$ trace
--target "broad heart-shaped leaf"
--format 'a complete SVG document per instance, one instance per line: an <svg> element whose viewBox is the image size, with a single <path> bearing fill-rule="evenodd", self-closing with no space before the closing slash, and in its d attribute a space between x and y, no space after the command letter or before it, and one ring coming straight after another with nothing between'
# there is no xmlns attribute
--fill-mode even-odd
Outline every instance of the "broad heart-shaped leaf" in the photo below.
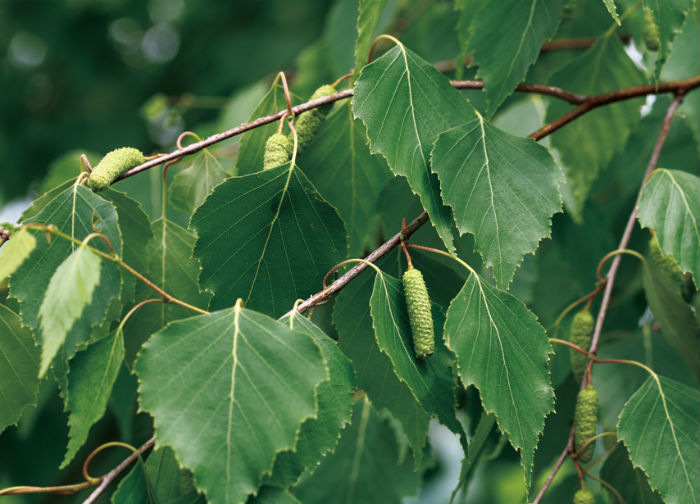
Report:
<svg viewBox="0 0 700 504"><path fill-rule="evenodd" d="M349 252L351 256L360 256L366 246L370 246L375 238L378 213L376 203L382 190L391 176L384 159L379 156L371 155L367 143L365 128L361 121L353 118L349 105L345 103L328 117L311 146L305 150L299 159L299 163L316 188L336 208L346 224L348 232Z"/></svg>
<svg viewBox="0 0 700 504"><path fill-rule="evenodd" d="M534 453L539 435L543 430L545 417L553 408L553 390L551 386L548 367L548 361L551 348L544 330L533 313L529 311L523 303L509 293L496 289L472 272L459 293L451 303L446 315L445 336L448 347L456 354L459 374L465 386L473 384L479 389L484 409L496 415L500 429L507 434L513 447L520 451L526 481L529 486Z"/></svg>
<svg viewBox="0 0 700 504"><path fill-rule="evenodd" d="M83 186L68 182L38 199L22 216L24 222L36 222L55 225L60 231L81 240L91 233L100 232L108 238L117 254L122 255L122 241L116 210L112 204ZM33 230L32 234L37 238L37 245L28 258L17 270L10 282L10 294L19 301L23 324L33 329L39 343L46 341L39 324L39 312L50 280L56 269L78 246L65 239L53 235L48 242L45 233ZM61 362L65 364L79 346L90 339L98 339L108 334L109 323L120 316L122 279L119 267L111 261L102 261L100 269L100 280L89 303L72 326L59 353ZM90 246L106 252L110 252L101 239L97 238L90 241ZM62 303L72 303L70 299L62 299ZM58 358L53 363L60 363Z"/></svg>
<svg viewBox="0 0 700 504"><path fill-rule="evenodd" d="M234 307L173 322L157 333L145 344L134 367L139 378L140 406L154 417L156 437L159 446L171 446L184 466L192 470L198 487L212 504L227 504L245 502L246 497L258 489L261 477L272 469L275 454L294 446L300 423L316 414L316 386L328 377L322 354L312 338L262 314L242 308L240 300Z"/></svg>
<svg viewBox="0 0 700 504"><path fill-rule="evenodd" d="M449 250L454 250L450 210L442 204L437 177L431 173L429 155L433 143L441 132L473 119L474 110L458 91L451 86L448 80L433 67L402 45L398 45L364 68L356 84L352 103L354 114L365 123L372 152L383 154L394 174L406 176L413 192L418 195L430 218L432 224Z"/></svg>
<svg viewBox="0 0 700 504"><path fill-rule="evenodd" d="M127 475L120 482L110 501L114 504L151 504L155 502L159 504L205 504L204 495L199 494L195 488L191 472L180 468L172 449L168 447L159 447L152 452L144 464L137 463Z"/></svg>
<svg viewBox="0 0 700 504"><path fill-rule="evenodd" d="M315 418L307 419L301 426L294 450L285 451L278 454L275 460L275 465L270 477L265 479L265 483L285 488L294 483L305 470L313 468L324 454L333 449L336 445L342 429L349 422L352 411L352 399L354 388L354 374L351 362L342 352L336 343L312 322L295 312L290 316L284 317L281 321L294 331L299 331L312 338L320 348L329 371L329 378L319 385L317 391L317 413Z"/></svg>
<svg viewBox="0 0 700 504"><path fill-rule="evenodd" d="M186 213L191 214L204 200L213 188L229 176L214 155L207 149L203 149L194 159L190 166L176 173L168 190L171 204Z"/></svg>
<svg viewBox="0 0 700 504"><path fill-rule="evenodd" d="M443 344L441 331L444 319L439 309L433 304L433 315L435 331L435 354L425 359L416 359L413 348L411 329L403 289L402 282L384 273L377 273L370 301L370 308L376 340L380 350L390 358L396 376L409 387L416 398L428 413L436 417L451 430L459 434L463 434L463 430L455 414L456 403L455 392L457 378L454 367L454 356Z"/></svg>
<svg viewBox="0 0 700 504"><path fill-rule="evenodd" d="M662 334L668 343L673 347L695 375L700 379L700 330L692 309L682 297L681 288L677 281L651 261L645 261L643 269L643 284L646 298L654 317L661 327Z"/></svg>
<svg viewBox="0 0 700 504"><path fill-rule="evenodd" d="M273 123L245 132L241 138L236 167L235 174L239 176L257 172L263 170L263 159L266 141L278 129L278 122ZM283 87L275 83L263 97L251 115L249 121L268 115L276 113L287 108ZM297 95L291 94L290 98L293 105L299 102Z"/></svg>
<svg viewBox="0 0 700 504"><path fill-rule="evenodd" d="M54 273L44 294L44 299L39 310L41 329L43 335L42 352L39 376L43 377L56 354L65 341L68 332L90 302L100 279L101 259L85 245L81 245L72 252L59 266Z"/></svg>
<svg viewBox="0 0 700 504"><path fill-rule="evenodd" d="M650 9L655 23L658 28L659 38L659 42L658 56L655 67L655 78L658 79L663 65L670 55L673 41L678 33L680 33L688 14L695 4L694 0L644 0L644 7Z"/></svg>
<svg viewBox="0 0 700 504"><path fill-rule="evenodd" d="M623 445L620 442L615 449L607 457L600 474L601 478L617 490L626 502L631 503L656 504L664 504L659 495L651 489L646 476L641 470L634 468ZM613 497L612 493L608 494Z"/></svg>
<svg viewBox="0 0 700 504"><path fill-rule="evenodd" d="M416 467L422 466L423 448L426 443L430 416L416 399L408 386L397 378L390 359L380 351L373 330L369 302L372 290L373 280L370 274L365 273L346 286L337 298L333 312L333 322L339 334L339 347L351 359L356 375L357 386L365 391L376 408L387 410L399 421L413 453Z"/></svg>
<svg viewBox="0 0 700 504"><path fill-rule="evenodd" d="M2 282L16 270L32 252L36 245L36 239L26 228L22 228L12 234L11 239L4 244L0 250L0 282Z"/></svg>
<svg viewBox="0 0 700 504"><path fill-rule="evenodd" d="M8 426L16 423L20 418L25 407L35 402L39 388L38 371L40 355L39 350L34 341L31 330L22 326L20 317L4 305L0 304L0 433Z"/></svg>
<svg viewBox="0 0 700 504"><path fill-rule="evenodd" d="M355 45L355 60L353 78L353 82L360 73L360 69L367 64L370 49L375 37L376 31L386 4L388 0L359 0L357 24L357 39Z"/></svg>
<svg viewBox="0 0 700 504"><path fill-rule="evenodd" d="M642 226L653 228L662 250L666 254L672 254L684 272L691 272L696 286L700 285L700 177L676 170L656 169L643 188L638 206L638 220Z"/></svg>
<svg viewBox="0 0 700 504"><path fill-rule="evenodd" d="M349 504L399 504L403 497L417 493L421 480L421 474L413 471L408 457L401 458L395 435L389 423L380 416L367 398L363 398L355 403L351 424L345 429L337 447L333 453L326 456L313 474L301 480L295 492L296 496L305 504L319 504L329 502L329 489L342 502Z"/></svg>
<svg viewBox="0 0 700 504"><path fill-rule="evenodd" d="M202 270L199 278L202 285L215 293L210 306L214 309L232 305L237 298L242 298L247 306L266 313L278 315L287 311L296 299L303 298L318 290L327 271L345 257L346 246L344 225L334 208L324 201L310 182L296 165L290 163L280 167L241 177L233 177L219 185L192 217L191 224L198 234L194 254L201 260Z"/></svg>
<svg viewBox="0 0 700 504"><path fill-rule="evenodd" d="M621 413L618 425L618 434L627 447L633 464L641 469L647 474L651 486L659 491L665 503L671 504L696 503L700 501L700 457L700 421L698 414L700 407L700 391L664 377L653 376L648 378L635 394L629 399Z"/></svg>
<svg viewBox="0 0 700 504"><path fill-rule="evenodd" d="M622 151L629 135L640 119L641 99L623 101L593 110L551 134L552 146L559 151L573 194L573 207L569 209L575 217L579 218L590 189L600 170L606 166L614 154ZM591 95L642 84L645 78L626 53L616 35L601 36L593 46L551 76L549 83L576 93ZM567 113L572 107L562 101L552 101L548 107L546 119L549 122Z"/></svg>
<svg viewBox="0 0 700 504"><path fill-rule="evenodd" d="M498 287L507 288L524 255L535 250L540 240L550 235L551 215L561 210L561 198L558 187L563 174L546 149L530 139L513 136L493 126L478 114L475 120L442 133L438 138L431 155L432 168L439 176L444 201L451 206L457 227L462 234L469 232L475 236L475 246L488 266L492 266Z"/></svg>
<svg viewBox="0 0 700 504"><path fill-rule="evenodd" d="M551 37L559 24L561 9L566 0L487 0L468 27L470 32L467 36L460 34L460 39L469 38L464 53L472 55L474 64L479 66L477 76L484 80L489 112L494 113L502 103L525 77L529 68L537 59L543 42ZM494 29L498 25L498 36L494 36Z"/></svg>
<svg viewBox="0 0 700 504"><path fill-rule="evenodd" d="M124 358L124 349L123 334L121 330L117 330L113 338L105 338L94 343L76 354L69 362L70 372L68 376L68 384L66 398L66 407L70 411L68 423L70 428L68 445L66 454L60 468L66 467L71 461L87 439L91 426L104 415L111 392Z"/></svg>

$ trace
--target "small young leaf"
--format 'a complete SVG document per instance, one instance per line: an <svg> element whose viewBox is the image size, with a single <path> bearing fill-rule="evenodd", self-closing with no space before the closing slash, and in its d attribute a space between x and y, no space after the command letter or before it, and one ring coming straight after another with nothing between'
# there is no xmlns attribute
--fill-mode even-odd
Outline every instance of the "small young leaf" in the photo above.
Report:
<svg viewBox="0 0 700 504"><path fill-rule="evenodd" d="M87 246L83 245L76 248L72 254L61 263L52 276L44 296L39 312L43 337L41 362L39 376L43 377L57 352L64 342L68 332L90 302L94 291L100 279L101 260L99 256L93 253Z"/></svg>
<svg viewBox="0 0 700 504"><path fill-rule="evenodd" d="M8 277L15 272L31 253L36 245L36 238L25 228L21 228L18 232L13 233L11 237L0 249L0 283Z"/></svg>

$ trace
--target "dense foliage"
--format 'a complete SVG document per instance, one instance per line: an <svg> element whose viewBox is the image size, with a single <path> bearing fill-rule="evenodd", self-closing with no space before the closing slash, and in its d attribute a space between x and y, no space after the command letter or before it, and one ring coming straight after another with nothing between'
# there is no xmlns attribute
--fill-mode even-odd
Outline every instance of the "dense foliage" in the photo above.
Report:
<svg viewBox="0 0 700 504"><path fill-rule="evenodd" d="M700 21L694 0L336 0L326 16L320 37L301 50L315 32L292 36L288 45L280 29L274 46L299 51L293 73L271 74L227 99L196 95L221 88L200 83L198 68L174 90L162 82L138 88L141 102L121 105L132 131L87 121L76 133L51 124L68 151L54 162L19 221L0 225L0 497L8 502L214 503L630 502L700 503ZM124 61L136 68L151 56L170 74L208 50L187 46L195 28L209 15L183 2L170 18L164 2L149 3L162 31L180 25L183 47L122 48ZM235 58L216 58L222 48L212 43L217 80L238 87ZM15 59L28 65L38 40L13 38ZM8 177L5 196L27 185L23 167ZM81 132L100 128L110 143L82 143ZM106 153L127 143L145 150L100 154L72 150L78 144ZM111 21L112 36L121 44L126 16ZM97 20L125 13L114 7L93 14ZM273 69L260 64L247 75L255 80ZM322 15L307 5L293 20ZM20 167L28 166L31 153L15 154ZM461 468L445 457L458 451ZM213 105L218 117L196 110Z"/></svg>

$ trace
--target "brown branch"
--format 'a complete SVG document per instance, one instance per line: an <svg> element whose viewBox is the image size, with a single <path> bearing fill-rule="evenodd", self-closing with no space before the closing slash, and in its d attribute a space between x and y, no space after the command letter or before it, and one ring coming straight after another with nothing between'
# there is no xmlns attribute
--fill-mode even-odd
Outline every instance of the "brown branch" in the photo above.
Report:
<svg viewBox="0 0 700 504"><path fill-rule="evenodd" d="M365 263L359 263L341 277L324 289L308 298L297 306L297 311L301 313L313 306L329 298L341 290L352 280L369 266ZM368 262L373 263L397 246L401 241L401 237L407 238L429 219L426 212L423 212L413 221L406 227L403 233L399 232L366 257L363 259ZM294 310L290 310L285 316L292 314Z"/></svg>
<svg viewBox="0 0 700 504"><path fill-rule="evenodd" d="M562 452L554 467L534 500L531 504L539 504L554 478L566 459L573 450L574 429L572 428L569 438L568 437L566 448Z"/></svg>
<svg viewBox="0 0 700 504"><path fill-rule="evenodd" d="M138 457L153 447L155 442L155 437L152 437L138 448L138 453L132 453L117 466L102 477L100 483L82 504L93 504L101 495L110 484L123 472L132 464L136 461Z"/></svg>
<svg viewBox="0 0 700 504"><path fill-rule="evenodd" d="M586 101L587 97L583 95L579 95L566 91L554 86L527 84L522 83L516 87L515 91L522 92L540 94L552 96L563 100L574 105L578 105ZM483 89L484 85L484 81L470 80L451 80L450 84L457 89Z"/></svg>
<svg viewBox="0 0 700 504"><path fill-rule="evenodd" d="M658 94L672 92L677 95L682 95L695 88L700 87L700 75L685 80L669 82L632 87L592 96L587 98L575 108L562 116L547 124L528 137L538 140L552 133L587 112L604 105L623 100L644 96L651 94Z"/></svg>

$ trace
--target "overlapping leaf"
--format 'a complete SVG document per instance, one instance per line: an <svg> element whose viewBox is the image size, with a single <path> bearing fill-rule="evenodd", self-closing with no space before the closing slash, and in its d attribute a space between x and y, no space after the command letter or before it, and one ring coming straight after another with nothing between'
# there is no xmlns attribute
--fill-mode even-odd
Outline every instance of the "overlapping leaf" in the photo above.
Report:
<svg viewBox="0 0 700 504"><path fill-rule="evenodd" d="M608 483L629 503L657 504L663 504L659 494L653 491L649 486L646 475L640 470L635 468L630 461L629 456L622 444L619 444L608 456L601 470L601 478Z"/></svg>
<svg viewBox="0 0 700 504"><path fill-rule="evenodd" d="M700 501L700 460L697 455L700 451L700 420L697 413L700 409L700 391L664 377L653 376L648 378L635 394L629 399L620 415L618 426L618 434L627 447L633 464L643 470L647 475L652 488L657 489L666 503L692 503Z"/></svg>
<svg viewBox="0 0 700 504"><path fill-rule="evenodd" d="M431 155L432 168L439 176L444 200L451 208L460 233L469 232L475 236L476 248L493 271L499 288L507 288L524 255L535 250L542 238L549 236L552 215L561 209L559 186L562 176L561 171L545 148L528 139L514 136L499 130L478 115L473 121L445 132L438 137Z"/></svg>
<svg viewBox="0 0 700 504"><path fill-rule="evenodd" d="M242 308L240 301L232 308L173 322L157 333L145 344L135 365L140 382L139 388L141 408L153 415L158 444L174 447L179 460L193 471L197 484L212 504L227 504L245 502L247 496L258 489L261 476L271 469L275 455L294 446L299 424L315 415L315 389L328 376L322 354L312 338L264 315Z"/></svg>
<svg viewBox="0 0 700 504"><path fill-rule="evenodd" d="M469 40L463 53L472 55L473 63L479 66L477 76L484 80L489 112L493 113L525 77L529 68L537 59L543 42L551 37L559 24L561 9L566 0L488 0L483 2L476 16L467 26L469 34L460 34L461 40ZM494 37L494 29L498 25L499 35Z"/></svg>
<svg viewBox="0 0 700 504"><path fill-rule="evenodd" d="M91 426L103 416L115 382L124 358L124 344L122 331L118 330L113 338L105 338L91 345L86 349L77 353L71 360L67 391L65 395L67 408L70 412L68 422L70 429L68 446L61 468L67 466L87 439Z"/></svg>
<svg viewBox="0 0 700 504"><path fill-rule="evenodd" d="M0 433L8 426L16 423L20 417L25 407L35 402L39 386L38 373L40 354L39 349L35 344L31 331L22 325L19 316L4 305L0 304Z"/></svg>
<svg viewBox="0 0 700 504"><path fill-rule="evenodd" d="M664 63L668 58L671 52L672 43L676 36L681 30L690 11L694 6L694 0L644 0L644 6L650 10L652 14L653 20L658 29L659 39L659 55L656 61L655 72L656 79L660 76L661 69Z"/></svg>
<svg viewBox="0 0 700 504"><path fill-rule="evenodd" d="M279 315L290 309L296 299L303 298L318 290L327 271L345 257L346 247L344 225L333 207L324 201L300 169L291 164L242 177L233 177L219 185L192 217L191 224L199 236L193 253L201 260L202 268L200 283L214 292L212 308L219 308L232 305L237 298L242 298L246 305L266 313Z"/></svg>
<svg viewBox="0 0 700 504"><path fill-rule="evenodd" d="M379 25L380 19L387 2L386 0L359 0L357 24L357 38L354 51L355 57L354 71L353 80L358 77L360 70L367 62L370 49L375 37L376 30Z"/></svg>
<svg viewBox="0 0 700 504"><path fill-rule="evenodd" d="M675 170L656 169L643 188L638 207L638 219L642 226L653 228L664 253L673 255L683 272L691 272L696 286L700 285L700 178L692 174Z"/></svg>
<svg viewBox="0 0 700 504"><path fill-rule="evenodd" d="M605 167L615 153L622 151L629 135L640 119L639 109L642 102L638 99L624 101L596 109L573 121L551 135L552 146L559 150L573 194L573 205L570 209L575 216L579 217L592 185L601 169ZM615 36L605 34L589 49L552 75L548 83L576 93L591 95L642 84L645 78L626 53L623 46ZM546 120L550 122L569 111L571 106L562 101L552 101L548 108Z"/></svg>
<svg viewBox="0 0 700 504"><path fill-rule="evenodd" d="M455 389L457 381L454 366L454 355L445 347L442 337L443 315L437 307L433 306L433 315L435 331L435 354L425 359L416 359L413 348L411 328L401 281L384 273L376 273L370 304L375 336L380 350L390 358L397 378L407 385L413 394L427 412L436 417L446 426L456 433L464 433L455 415Z"/></svg>
<svg viewBox="0 0 700 504"><path fill-rule="evenodd" d="M207 149L203 149L194 159L190 166L176 173L168 189L171 204L178 209L190 214L201 204L213 188L229 176L214 155Z"/></svg>
<svg viewBox="0 0 700 504"><path fill-rule="evenodd" d="M473 384L479 389L485 410L496 415L499 426L508 436L513 447L520 451L526 480L529 484L534 452L539 436L543 429L545 417L553 408L553 391L551 387L548 366L548 360L551 348L544 331L534 315L515 297L488 284L472 273L447 311L445 326L445 337L449 348L456 354L459 374L465 386Z"/></svg>
<svg viewBox="0 0 700 504"><path fill-rule="evenodd" d="M418 195L434 226L448 249L454 250L450 210L442 204L437 177L431 173L429 157L433 143L441 132L473 119L475 113L468 103L435 68L402 45L398 45L364 68L355 86L355 94L352 102L354 114L365 123L372 151L384 155L394 173L406 177L413 192Z"/></svg>
<svg viewBox="0 0 700 504"><path fill-rule="evenodd" d="M380 417L370 402L366 399L356 401L351 423L344 431L335 452L325 457L313 474L301 481L295 492L297 497L306 504L327 503L329 489L345 503L380 504L399 504L404 496L412 495L417 492L421 479L420 475L412 470L409 458L400 459L399 452L394 433L388 422Z"/></svg>
<svg viewBox="0 0 700 504"><path fill-rule="evenodd" d="M413 453L416 467L421 465L430 417L405 383L401 382L395 374L391 360L379 350L372 326L369 302L372 290L372 276L365 274L346 286L337 298L333 313L333 321L339 333L339 347L352 361L357 381L357 386L365 391L376 408L388 410L400 423Z"/></svg>
<svg viewBox="0 0 700 504"><path fill-rule="evenodd" d="M306 174L318 190L338 211L347 226L350 255L357 256L362 254L364 247L373 243L377 217L377 198L391 176L384 159L369 152L364 125L358 120L353 118L349 105L345 104L328 117L311 146L301 156L299 162Z"/></svg>
<svg viewBox="0 0 700 504"><path fill-rule="evenodd" d="M24 227L13 233L10 240L4 244L0 250L0 283L8 278L25 260L29 256L36 245L36 240L32 234Z"/></svg>

